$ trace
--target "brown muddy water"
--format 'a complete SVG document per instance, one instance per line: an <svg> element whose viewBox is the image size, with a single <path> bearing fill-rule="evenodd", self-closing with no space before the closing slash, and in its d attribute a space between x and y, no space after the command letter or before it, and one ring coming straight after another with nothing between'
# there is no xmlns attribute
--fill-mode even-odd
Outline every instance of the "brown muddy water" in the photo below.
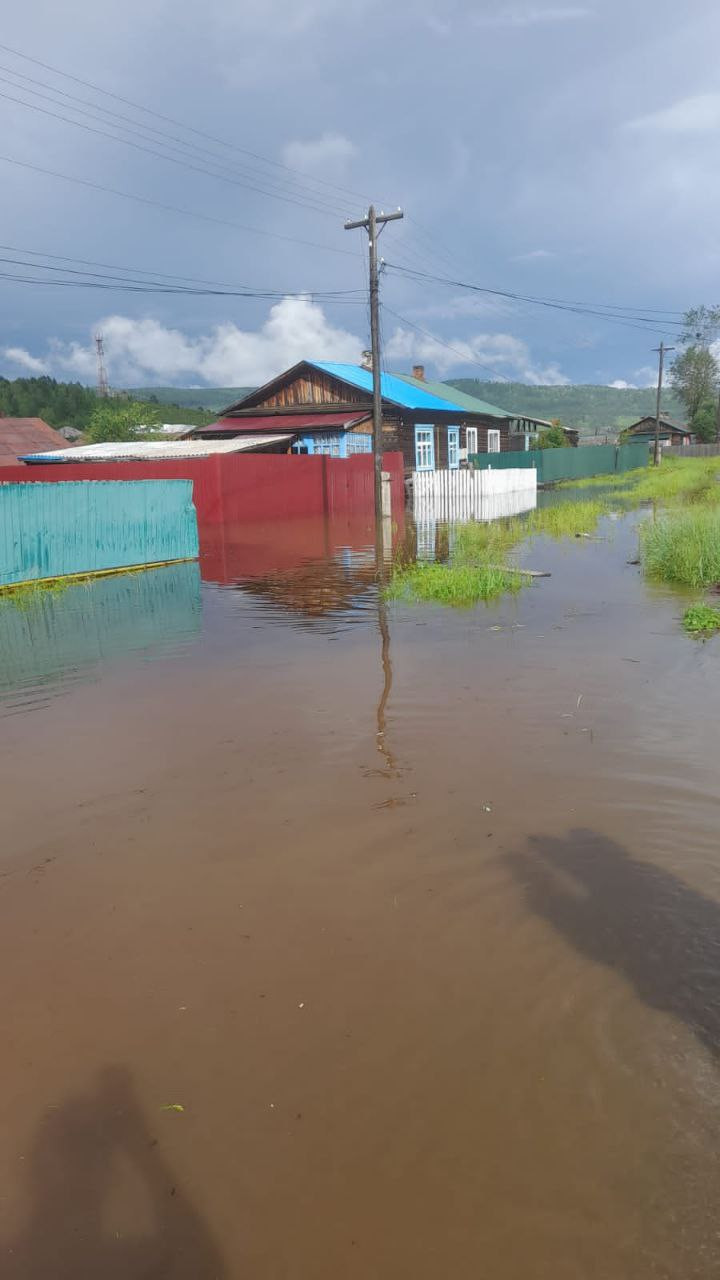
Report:
<svg viewBox="0 0 720 1280"><path fill-rule="evenodd" d="M370 550L356 546L218 586L200 580L196 565L98 583L0 612L0 774L3 786L0 927L3 1038L0 1101L0 1276L26 1280L338 1280L648 1280L716 1277L720 1260L720 801L718 783L720 641L697 645L680 628L681 601L639 578L632 517L602 523L602 541L537 542L525 562L553 573L513 600L461 612L392 604L384 655Z"/></svg>

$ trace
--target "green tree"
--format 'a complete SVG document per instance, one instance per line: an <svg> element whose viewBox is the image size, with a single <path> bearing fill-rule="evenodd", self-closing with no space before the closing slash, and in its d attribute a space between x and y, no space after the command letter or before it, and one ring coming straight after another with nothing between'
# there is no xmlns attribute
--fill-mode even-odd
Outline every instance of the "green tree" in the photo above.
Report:
<svg viewBox="0 0 720 1280"><path fill-rule="evenodd" d="M158 408L138 402L128 401L117 402L110 400L99 400L93 410L85 432L88 441L94 443L130 441L139 438L151 440L156 433L151 429L159 427L161 421ZM149 431L138 430L143 427L149 427Z"/></svg>
<svg viewBox="0 0 720 1280"><path fill-rule="evenodd" d="M718 431L718 407L715 399L705 401L697 410L690 420L690 427L700 442L705 443L716 442Z"/></svg>
<svg viewBox="0 0 720 1280"><path fill-rule="evenodd" d="M698 341L685 347L672 363L670 372L673 385L680 395L690 420L692 420L704 404L716 395L720 378L720 367L709 346Z"/></svg>
<svg viewBox="0 0 720 1280"><path fill-rule="evenodd" d="M570 447L570 443L565 432L560 424L556 422L540 434L535 447L542 449L561 448Z"/></svg>

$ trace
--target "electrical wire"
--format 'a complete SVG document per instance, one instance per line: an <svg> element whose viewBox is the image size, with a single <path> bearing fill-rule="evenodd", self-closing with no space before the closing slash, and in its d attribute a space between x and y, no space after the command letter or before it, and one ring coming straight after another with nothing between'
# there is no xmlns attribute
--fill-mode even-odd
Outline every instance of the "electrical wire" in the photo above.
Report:
<svg viewBox="0 0 720 1280"><path fill-rule="evenodd" d="M404 267L388 263L389 269L419 280L428 280L448 286L528 304L602 319L609 323L616 323L650 332L661 333L665 330L649 326L662 324L667 328L685 329L684 321L663 318L672 315L682 315L682 312L665 312L648 309L642 314L643 309L624 308L617 304L593 304L525 295L510 291L472 284L465 281L436 276L429 273L411 271Z"/></svg>
<svg viewBox="0 0 720 1280"><path fill-rule="evenodd" d="M356 300L365 299L366 289L350 289L340 290L320 289L316 290L264 289L248 285L228 284L216 281L201 280L191 277L174 276L163 273L73 258L66 255L56 255L34 250L19 249L0 245L0 250L24 254L34 258L49 258L66 263L75 263L76 267L55 266L48 263L30 262L16 258L0 257L0 262L10 265L17 265L46 271L101 279L106 282L133 283L138 285L167 287L196 294L227 294L231 296L260 297L267 298L306 297L329 302L342 301L351 297ZM125 273L120 276L108 275L107 270L99 272L85 270L90 266L102 267ZM209 288L188 288L189 285L213 286ZM139 276L151 277L142 281Z"/></svg>
<svg viewBox="0 0 720 1280"><path fill-rule="evenodd" d="M71 81L144 114L174 126L214 144L238 153L257 162L292 175L296 182L299 178L304 183L327 188L345 196L350 196L367 201L367 196L323 179L309 176L290 166L199 129L132 100L29 55L6 44L0 42L0 49L55 75ZM11 74L21 75L16 72Z"/></svg>
<svg viewBox="0 0 720 1280"><path fill-rule="evenodd" d="M186 209L132 193L125 192L107 185L69 175L5 155L0 155L0 161L91 189L97 190L139 203L174 213L257 235L348 257L354 256L350 250L346 250L296 237L251 226L205 213Z"/></svg>
<svg viewBox="0 0 720 1280"><path fill-rule="evenodd" d="M383 303L382 308L397 320L415 330L435 343L454 353L462 359L462 363L489 370L495 379L500 379L510 383L512 379L497 371L494 366L475 358L468 358L468 351L463 352L393 310Z"/></svg>

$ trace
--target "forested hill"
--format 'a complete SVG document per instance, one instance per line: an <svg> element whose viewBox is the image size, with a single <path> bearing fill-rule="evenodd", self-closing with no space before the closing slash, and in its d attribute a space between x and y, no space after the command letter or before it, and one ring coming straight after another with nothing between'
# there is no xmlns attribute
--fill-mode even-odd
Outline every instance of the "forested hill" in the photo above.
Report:
<svg viewBox="0 0 720 1280"><path fill-rule="evenodd" d="M618 431L641 417L655 412L655 393L653 389L619 389L597 385L541 386L472 379L447 380L448 384L504 409L543 419L560 419L564 425L592 434ZM8 379L0 377L0 414L18 417L40 417L55 428L71 426L83 431L98 401L95 389L76 383L63 383L48 377ZM161 421L201 424L208 421L223 408L241 398L251 388L194 388L148 387L116 393L110 399L119 408L130 399L156 408ZM680 422L685 420L683 406L669 387L663 394L663 411Z"/></svg>
<svg viewBox="0 0 720 1280"><path fill-rule="evenodd" d="M147 387L133 389L127 393L138 400L171 404L194 409L204 409L217 413L242 398L255 388L248 387L190 388L164 387Z"/></svg>
<svg viewBox="0 0 720 1280"><path fill-rule="evenodd" d="M652 388L622 389L599 385L533 386L515 382L502 383L497 381L473 379L446 380L451 385L470 395L476 396L502 408L542 419L560 419L564 425L590 433L620 430L647 414L654 415L656 393ZM683 405L670 387L663 392L663 412L681 423L685 420Z"/></svg>
<svg viewBox="0 0 720 1280"><path fill-rule="evenodd" d="M76 382L72 383L59 382L47 376L9 380L0 376L0 415L8 417L39 417L54 428L73 427L80 431L85 430L96 407L100 404L108 404L120 410L130 402L142 403L150 411L157 409L157 418L166 423L201 425L212 421L214 413L187 405L196 403L196 399L180 402L181 390L175 391L175 398L161 399L152 388L145 393L121 392L112 395L108 401L99 400L95 389ZM231 395L224 403L233 400Z"/></svg>

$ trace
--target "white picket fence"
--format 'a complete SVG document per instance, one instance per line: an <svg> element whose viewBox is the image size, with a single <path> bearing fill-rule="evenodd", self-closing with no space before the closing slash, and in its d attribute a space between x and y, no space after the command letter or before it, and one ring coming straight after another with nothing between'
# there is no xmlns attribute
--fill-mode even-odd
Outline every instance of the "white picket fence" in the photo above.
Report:
<svg viewBox="0 0 720 1280"><path fill-rule="evenodd" d="M413 472L413 512L416 520L491 520L533 509L537 504L537 473L534 468L498 469Z"/></svg>

